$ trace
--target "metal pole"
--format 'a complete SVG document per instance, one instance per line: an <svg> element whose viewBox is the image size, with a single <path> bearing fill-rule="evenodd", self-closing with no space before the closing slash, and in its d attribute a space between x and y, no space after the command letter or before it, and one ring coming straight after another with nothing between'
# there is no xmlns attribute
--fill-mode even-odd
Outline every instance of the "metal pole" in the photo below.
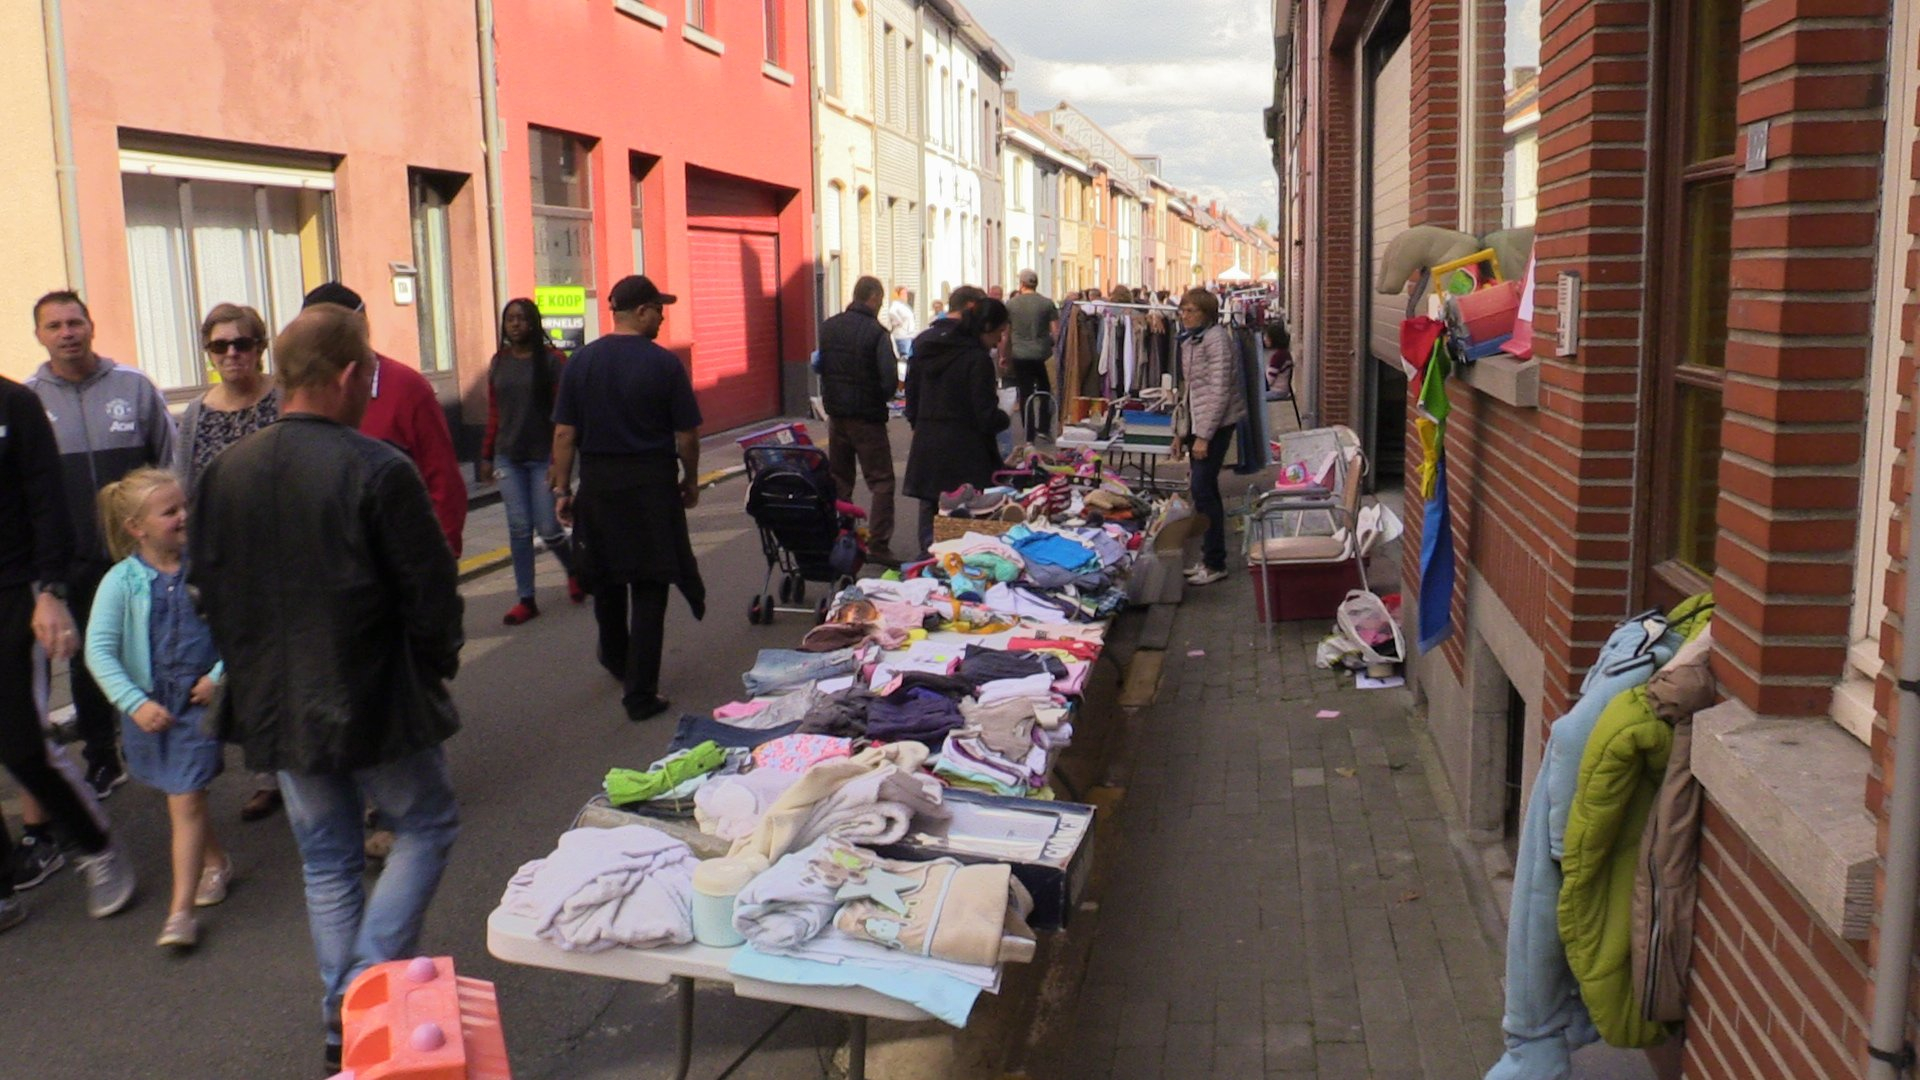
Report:
<svg viewBox="0 0 1920 1080"><path fill-rule="evenodd" d="M865 1080L867 1043L867 1027L868 1021L866 1016L856 1014L850 1016L848 1080Z"/></svg>
<svg viewBox="0 0 1920 1080"><path fill-rule="evenodd" d="M61 0L41 0L51 107L57 192L61 216L63 251L69 287L84 296L86 292L84 256L79 218L79 198L73 141L67 65L64 44L64 28Z"/></svg>
<svg viewBox="0 0 1920 1080"><path fill-rule="evenodd" d="M1907 536L1899 672L1898 716L1885 861L1885 892L1882 901L1874 979L1873 1012L1869 1036L1869 1077L1873 1080L1892 1080L1910 1070L1914 1054L1905 1034L1913 952L1916 903L1920 896L1920 483L1914 483L1911 470L1920 465L1920 428L1916 432L1908 456L1909 488L1904 526ZM1919 385L1913 400L1920 403Z"/></svg>
<svg viewBox="0 0 1920 1080"><path fill-rule="evenodd" d="M475 0L479 55L485 177L493 290L492 304L496 312L504 304L509 292L501 155L501 133L497 90L498 76L493 0Z"/></svg>
<svg viewBox="0 0 1920 1080"><path fill-rule="evenodd" d="M678 1014L677 1035L677 1062L675 1080L687 1080L691 1069L694 1019L695 993L693 978L685 976L674 976L673 981L677 991Z"/></svg>

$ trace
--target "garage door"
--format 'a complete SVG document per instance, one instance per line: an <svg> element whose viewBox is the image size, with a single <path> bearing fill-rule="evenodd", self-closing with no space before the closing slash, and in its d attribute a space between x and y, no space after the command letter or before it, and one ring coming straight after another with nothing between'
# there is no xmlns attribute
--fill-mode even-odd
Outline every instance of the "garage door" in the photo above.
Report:
<svg viewBox="0 0 1920 1080"><path fill-rule="evenodd" d="M707 430L717 431L753 423L778 415L780 380L780 280L776 193L767 188L715 177L689 181L690 302L693 328L692 377Z"/></svg>

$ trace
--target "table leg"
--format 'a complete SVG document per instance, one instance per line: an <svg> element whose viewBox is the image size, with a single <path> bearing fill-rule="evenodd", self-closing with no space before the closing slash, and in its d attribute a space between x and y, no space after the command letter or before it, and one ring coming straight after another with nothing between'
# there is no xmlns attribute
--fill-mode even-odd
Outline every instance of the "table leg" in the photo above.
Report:
<svg viewBox="0 0 1920 1080"><path fill-rule="evenodd" d="M850 1029L849 1041L848 1080L865 1080L865 1074L867 1043L867 1017L863 1015L850 1015L849 1020Z"/></svg>
<svg viewBox="0 0 1920 1080"><path fill-rule="evenodd" d="M686 1080L690 1073L692 1056L695 997L693 978L684 976L674 976L673 981L677 991L678 1005L677 1044L677 1065L674 1080Z"/></svg>

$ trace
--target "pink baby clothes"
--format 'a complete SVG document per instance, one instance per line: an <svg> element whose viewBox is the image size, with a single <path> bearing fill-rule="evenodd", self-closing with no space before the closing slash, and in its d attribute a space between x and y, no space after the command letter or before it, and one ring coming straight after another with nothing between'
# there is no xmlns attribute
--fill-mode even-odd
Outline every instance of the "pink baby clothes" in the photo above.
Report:
<svg viewBox="0 0 1920 1080"><path fill-rule="evenodd" d="M789 734L762 744L753 750L753 759L756 769L767 768L793 773L803 773L812 765L822 761L851 756L852 747L850 739L818 734Z"/></svg>
<svg viewBox="0 0 1920 1080"><path fill-rule="evenodd" d="M747 717L763 711L768 707L769 702L761 699L744 702L732 702L713 709L713 718L721 721Z"/></svg>

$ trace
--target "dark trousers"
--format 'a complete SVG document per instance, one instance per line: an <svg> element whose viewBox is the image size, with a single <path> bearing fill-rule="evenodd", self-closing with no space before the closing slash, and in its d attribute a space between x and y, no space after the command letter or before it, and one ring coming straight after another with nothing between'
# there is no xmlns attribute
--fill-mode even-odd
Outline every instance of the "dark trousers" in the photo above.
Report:
<svg viewBox="0 0 1920 1080"><path fill-rule="evenodd" d="M1235 428L1229 425L1220 429L1209 439L1209 448L1206 457L1192 457L1190 464L1190 491L1196 512L1207 516L1209 524L1202 538L1201 552L1203 563L1210 569L1220 570L1226 567L1225 526L1225 511L1219 485L1219 477Z"/></svg>
<svg viewBox="0 0 1920 1080"><path fill-rule="evenodd" d="M919 500L918 533L921 554L925 555L933 542L934 522L937 516L939 505L938 500L924 500Z"/></svg>
<svg viewBox="0 0 1920 1080"><path fill-rule="evenodd" d="M606 581L593 589L594 609L599 632L599 654L602 665L624 684L623 703L631 713L649 704L658 694L665 617L670 586L662 582L619 583Z"/></svg>
<svg viewBox="0 0 1920 1080"><path fill-rule="evenodd" d="M34 640L30 626L35 598L28 585L0 588L0 761L18 784L42 806L58 833L87 853L96 853L107 846L107 837L71 784L50 761L34 691ZM12 895L11 867L0 860L0 899ZM0 819L0 843L10 852L12 843ZM75 681L88 680L82 672Z"/></svg>
<svg viewBox="0 0 1920 1080"><path fill-rule="evenodd" d="M1027 441L1032 443L1038 435L1051 435L1052 419L1050 401L1052 394L1047 359L1014 359L1011 364L1011 371L1018 393L1018 402ZM1037 409L1038 417L1029 417L1026 404L1036 391L1047 393L1048 397Z"/></svg>
<svg viewBox="0 0 1920 1080"><path fill-rule="evenodd" d="M70 670L71 690L76 713L75 726L85 744L84 757L90 770L103 765L118 766L118 715L77 657ZM90 564L76 570L70 583L72 614L80 640L85 641L87 622L96 591L108 567Z"/></svg>
<svg viewBox="0 0 1920 1080"><path fill-rule="evenodd" d="M830 469L841 499L854 503L856 465L865 478L872 497L868 521L871 548L880 551L889 551L895 524L895 479L893 458L886 422L835 417L830 419L828 453Z"/></svg>

